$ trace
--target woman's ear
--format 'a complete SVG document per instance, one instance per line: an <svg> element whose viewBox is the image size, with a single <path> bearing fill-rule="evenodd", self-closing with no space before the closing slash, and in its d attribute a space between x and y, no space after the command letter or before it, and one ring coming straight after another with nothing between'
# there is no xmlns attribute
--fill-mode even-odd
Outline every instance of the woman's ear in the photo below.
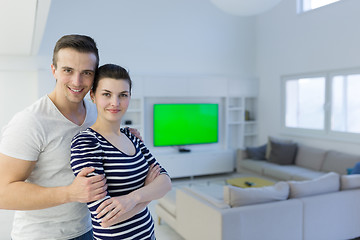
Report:
<svg viewBox="0 0 360 240"><path fill-rule="evenodd" d="M90 91L90 97L93 103L95 103L95 95L92 89Z"/></svg>

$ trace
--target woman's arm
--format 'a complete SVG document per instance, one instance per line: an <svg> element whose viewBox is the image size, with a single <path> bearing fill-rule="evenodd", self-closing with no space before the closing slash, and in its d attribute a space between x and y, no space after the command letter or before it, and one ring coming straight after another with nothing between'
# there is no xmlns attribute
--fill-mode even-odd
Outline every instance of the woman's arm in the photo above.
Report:
<svg viewBox="0 0 360 240"><path fill-rule="evenodd" d="M152 181L145 182L144 186L126 195L111 198L103 202L96 211L97 211L98 215L96 216L101 217L108 213L102 220L102 225L113 225L107 222L112 222L117 223L121 216L131 211L132 213L134 208L140 204L146 203L146 205L153 200L158 199L164 196L171 188L171 182L170 178L167 174L166 170L160 166L142 141L133 137L134 136L129 135L131 140L136 142L136 144L139 148L143 156L150 166L148 176L153 172L157 173L152 175L154 176ZM126 131L125 134L129 134Z"/></svg>
<svg viewBox="0 0 360 240"><path fill-rule="evenodd" d="M137 204L130 210L126 212L122 211L120 212L119 208L115 207L121 207L121 203L119 201L120 197L116 197L109 199L104 202L100 205L98 209L105 208L99 212L98 217L103 217L106 213L106 216L102 219L101 226L104 227L108 227L120 222L124 221L136 215L148 205L151 201L144 202ZM145 180L145 186L149 185L152 182L159 176L160 172L160 166L158 165L152 164L148 172L147 176Z"/></svg>
<svg viewBox="0 0 360 240"><path fill-rule="evenodd" d="M169 177L164 174L160 174L154 181L148 185L138 189L126 195L111 198L105 201L101 204L97 210L98 214L97 217L100 218L110 211L112 212L108 214L101 221L107 221L114 220L114 222L119 222L113 219L113 218L117 219L123 214L127 213L135 208L139 204L144 203L148 203L152 201L160 198L164 196L167 192L171 190L171 182Z"/></svg>

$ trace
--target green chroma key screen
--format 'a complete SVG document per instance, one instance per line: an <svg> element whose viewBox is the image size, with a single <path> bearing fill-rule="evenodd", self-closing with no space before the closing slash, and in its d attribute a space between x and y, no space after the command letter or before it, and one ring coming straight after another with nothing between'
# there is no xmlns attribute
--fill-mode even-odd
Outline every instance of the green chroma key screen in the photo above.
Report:
<svg viewBox="0 0 360 240"><path fill-rule="evenodd" d="M218 142L218 104L193 103L191 104L154 104L153 114L154 125L153 134L154 146L171 146L182 145L199 144L214 143Z"/></svg>

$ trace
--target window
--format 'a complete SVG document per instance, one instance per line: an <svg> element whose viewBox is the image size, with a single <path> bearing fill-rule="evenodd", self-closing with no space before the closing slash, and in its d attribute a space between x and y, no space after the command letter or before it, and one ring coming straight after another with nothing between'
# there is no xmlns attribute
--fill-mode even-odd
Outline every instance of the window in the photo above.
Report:
<svg viewBox="0 0 360 240"><path fill-rule="evenodd" d="M360 98L359 94L360 84L360 69L355 71L335 72L328 72L324 74L310 77L306 76L289 77L283 80L283 107L283 124L287 131L304 131L315 133L321 133L329 135L344 134L354 134L360 138Z"/></svg>
<svg viewBox="0 0 360 240"><path fill-rule="evenodd" d="M290 80L286 81L286 112L285 121L287 127L303 128L312 129L324 129L324 111L323 107L325 103L325 78L320 77L318 78L303 78Z"/></svg>
<svg viewBox="0 0 360 240"><path fill-rule="evenodd" d="M322 7L326 5L328 5L332 3L340 1L341 0L298 0L299 8L299 13L304 12L318 8Z"/></svg>
<svg viewBox="0 0 360 240"><path fill-rule="evenodd" d="M360 74L356 74L352 75L340 75L332 77L332 99L331 130L334 131L345 132L360 133L360 100L359 96L360 82Z"/></svg>

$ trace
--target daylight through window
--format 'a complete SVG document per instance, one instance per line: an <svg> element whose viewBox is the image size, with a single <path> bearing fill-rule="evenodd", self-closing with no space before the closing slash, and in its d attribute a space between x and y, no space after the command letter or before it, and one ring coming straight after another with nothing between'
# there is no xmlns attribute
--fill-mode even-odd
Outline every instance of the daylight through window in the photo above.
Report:
<svg viewBox="0 0 360 240"><path fill-rule="evenodd" d="M341 0L297 0L299 1L300 11L298 12L304 12L318 8L328 5L332 3L340 1Z"/></svg>
<svg viewBox="0 0 360 240"><path fill-rule="evenodd" d="M360 70L345 73L328 72L322 76L308 77L290 77L283 80L284 98L283 121L285 129L303 129L320 131L326 134L357 134L360 138L360 99L359 95L360 83Z"/></svg>

